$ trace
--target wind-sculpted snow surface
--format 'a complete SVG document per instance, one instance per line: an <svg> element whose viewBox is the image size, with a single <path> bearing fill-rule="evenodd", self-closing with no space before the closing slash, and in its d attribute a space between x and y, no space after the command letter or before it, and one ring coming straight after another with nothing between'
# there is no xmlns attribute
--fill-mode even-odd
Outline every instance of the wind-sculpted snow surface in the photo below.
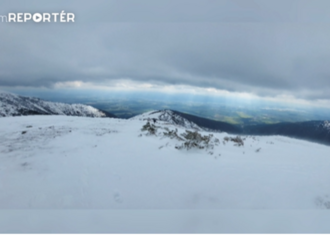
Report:
<svg viewBox="0 0 330 248"><path fill-rule="evenodd" d="M233 209L329 209L330 180L328 176L330 172L328 160L329 147L304 141L278 136L259 137L229 135L225 133L211 133L179 126L160 121L146 120L133 119L127 120L104 118L92 118L57 116L25 116L0 118L0 208L6 209Z"/></svg>
<svg viewBox="0 0 330 248"><path fill-rule="evenodd" d="M112 232L147 230L152 233L155 222L149 218L153 210L180 210L172 225L184 225L179 231L188 232L203 231L217 232L218 227L212 228L215 219L195 223L197 217L181 218L188 210L201 211L225 211L221 218L217 217L223 232L242 230L246 232L253 230L259 232L286 230L288 222L283 221L302 210L326 210L330 208L330 169L328 161L329 147L305 141L279 136L238 136L225 133L214 133L188 128L162 121L132 119L92 118L61 116L20 116L0 119L0 208L5 214L0 215L0 232L48 232L87 232L105 232L112 222ZM131 211L117 212L110 218L100 215L105 210L124 210L140 211L147 221L139 224L129 222L137 216L129 215ZM279 221L272 215L264 221L264 214L258 215L256 210L277 210L293 210ZM309 230L328 230L328 221L319 217L318 224L313 217L307 220ZM247 213L244 218L250 218L251 223L246 224L243 220L238 221L236 216L243 210L254 210ZM295 230L306 230L300 226L303 213L295 218ZM158 220L166 226L169 220L163 211L156 215L163 218ZM276 226L271 229L261 228L272 223ZM55 211L65 210L59 215ZM240 229L241 224L246 225L244 229ZM118 218L124 214L126 218Z"/></svg>
<svg viewBox="0 0 330 248"><path fill-rule="evenodd" d="M107 115L101 111L97 109L90 106L79 104L69 104L52 102L44 101L38 98L24 97L13 94L2 92L0 92L0 117L14 116L31 115L65 115L74 116L97 117L106 117Z"/></svg>

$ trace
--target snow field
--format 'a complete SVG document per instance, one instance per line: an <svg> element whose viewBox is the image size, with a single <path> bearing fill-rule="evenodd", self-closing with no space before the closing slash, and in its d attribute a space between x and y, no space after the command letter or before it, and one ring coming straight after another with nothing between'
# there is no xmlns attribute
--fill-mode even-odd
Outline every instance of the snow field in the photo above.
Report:
<svg viewBox="0 0 330 248"><path fill-rule="evenodd" d="M330 147L304 141L277 136L242 137L245 145L239 147L230 141L223 143L225 137L236 137L225 133L212 133L221 142L211 150L198 149L179 150L174 147L183 142L160 135L165 127L175 131L177 127L179 135L187 129L160 121L155 124L160 127L157 136L149 136L140 130L147 121L137 118L126 120L106 118L102 119L60 116L25 116L0 118L0 208L5 209L230 209L313 209L328 208L330 189L328 154ZM207 136L209 132L199 132Z"/></svg>

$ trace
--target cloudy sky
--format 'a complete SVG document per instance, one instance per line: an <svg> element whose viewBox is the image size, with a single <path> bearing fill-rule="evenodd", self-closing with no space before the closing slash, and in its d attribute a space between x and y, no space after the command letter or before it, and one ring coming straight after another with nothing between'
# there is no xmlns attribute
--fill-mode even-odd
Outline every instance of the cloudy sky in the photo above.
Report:
<svg viewBox="0 0 330 248"><path fill-rule="evenodd" d="M0 87L45 87L54 88L79 87L109 87L127 87L145 89L204 89L243 94L250 94L263 97L299 99L326 104L330 103L330 0L279 0L275 1L255 0L172 0L54 1L26 1L0 0L0 15L6 15L10 12L51 13L64 11L75 13L75 23L0 23Z"/></svg>

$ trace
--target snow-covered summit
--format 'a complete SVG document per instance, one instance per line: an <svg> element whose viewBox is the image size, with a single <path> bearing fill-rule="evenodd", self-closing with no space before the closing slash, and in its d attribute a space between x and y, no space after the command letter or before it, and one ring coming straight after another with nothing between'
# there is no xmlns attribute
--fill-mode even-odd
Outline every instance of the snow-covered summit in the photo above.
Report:
<svg viewBox="0 0 330 248"><path fill-rule="evenodd" d="M136 120L153 120L160 121L179 126L189 129L201 130L203 129L193 122L188 120L185 118L177 114L170 110L165 109L165 110L154 111L150 111L137 116L131 118L131 119Z"/></svg>
<svg viewBox="0 0 330 248"><path fill-rule="evenodd" d="M0 92L0 117L12 116L33 115L63 115L74 116L97 117L106 117L107 114L93 107L87 105L79 104L70 104L51 102L45 101L38 98L26 97L21 96L1 91Z"/></svg>

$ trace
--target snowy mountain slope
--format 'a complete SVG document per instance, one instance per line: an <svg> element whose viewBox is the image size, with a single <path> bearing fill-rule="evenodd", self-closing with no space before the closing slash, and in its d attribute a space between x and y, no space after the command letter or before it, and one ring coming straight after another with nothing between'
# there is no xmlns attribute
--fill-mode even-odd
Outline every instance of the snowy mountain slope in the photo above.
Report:
<svg viewBox="0 0 330 248"><path fill-rule="evenodd" d="M148 120L152 121L153 119L170 124L171 124L191 129L199 130L203 130L198 125L191 121L190 121L183 117L175 113L174 111L170 110L159 110L157 111L150 111L137 116L132 117L131 119L134 120Z"/></svg>
<svg viewBox="0 0 330 248"><path fill-rule="evenodd" d="M198 116L180 112L172 110L175 114L180 116L183 118L187 119L187 120L196 124L205 130L216 132L217 131L238 134L242 133L242 130L240 126L220 121L217 121L205 118Z"/></svg>
<svg viewBox="0 0 330 248"><path fill-rule="evenodd" d="M328 161L329 147L304 141L278 136L257 137L251 136L238 137L224 133L212 133L190 129L160 121L154 122L136 119L125 120L106 118L91 118L60 116L24 116L0 118L0 209L7 209L323 209L330 208L330 167Z"/></svg>
<svg viewBox="0 0 330 248"><path fill-rule="evenodd" d="M64 115L75 116L98 117L113 117L108 114L90 106L79 104L68 104L51 102L40 100L42 99L27 97L20 96L13 94L0 91L0 117L12 116L31 115Z"/></svg>
<svg viewBox="0 0 330 248"><path fill-rule="evenodd" d="M197 130L201 130L213 132L225 132L233 134L246 135L278 135L311 141L323 144L330 145L330 121L311 121L291 123L264 124L252 125L247 125L243 127L223 122L216 121L192 115L187 114L172 110L161 110L159 111L153 111L142 114L132 118L132 119L149 120L153 119L185 127L193 128Z"/></svg>
<svg viewBox="0 0 330 248"><path fill-rule="evenodd" d="M171 111L175 114L180 116L190 122L196 123L199 127L205 130L212 131L219 131L226 132L234 134L247 135L278 135L301 139L316 142L323 144L330 145L330 122L317 120L318 121L310 121L290 123L265 124L238 126L240 125L233 125L228 123L217 121L212 120L176 111Z"/></svg>

